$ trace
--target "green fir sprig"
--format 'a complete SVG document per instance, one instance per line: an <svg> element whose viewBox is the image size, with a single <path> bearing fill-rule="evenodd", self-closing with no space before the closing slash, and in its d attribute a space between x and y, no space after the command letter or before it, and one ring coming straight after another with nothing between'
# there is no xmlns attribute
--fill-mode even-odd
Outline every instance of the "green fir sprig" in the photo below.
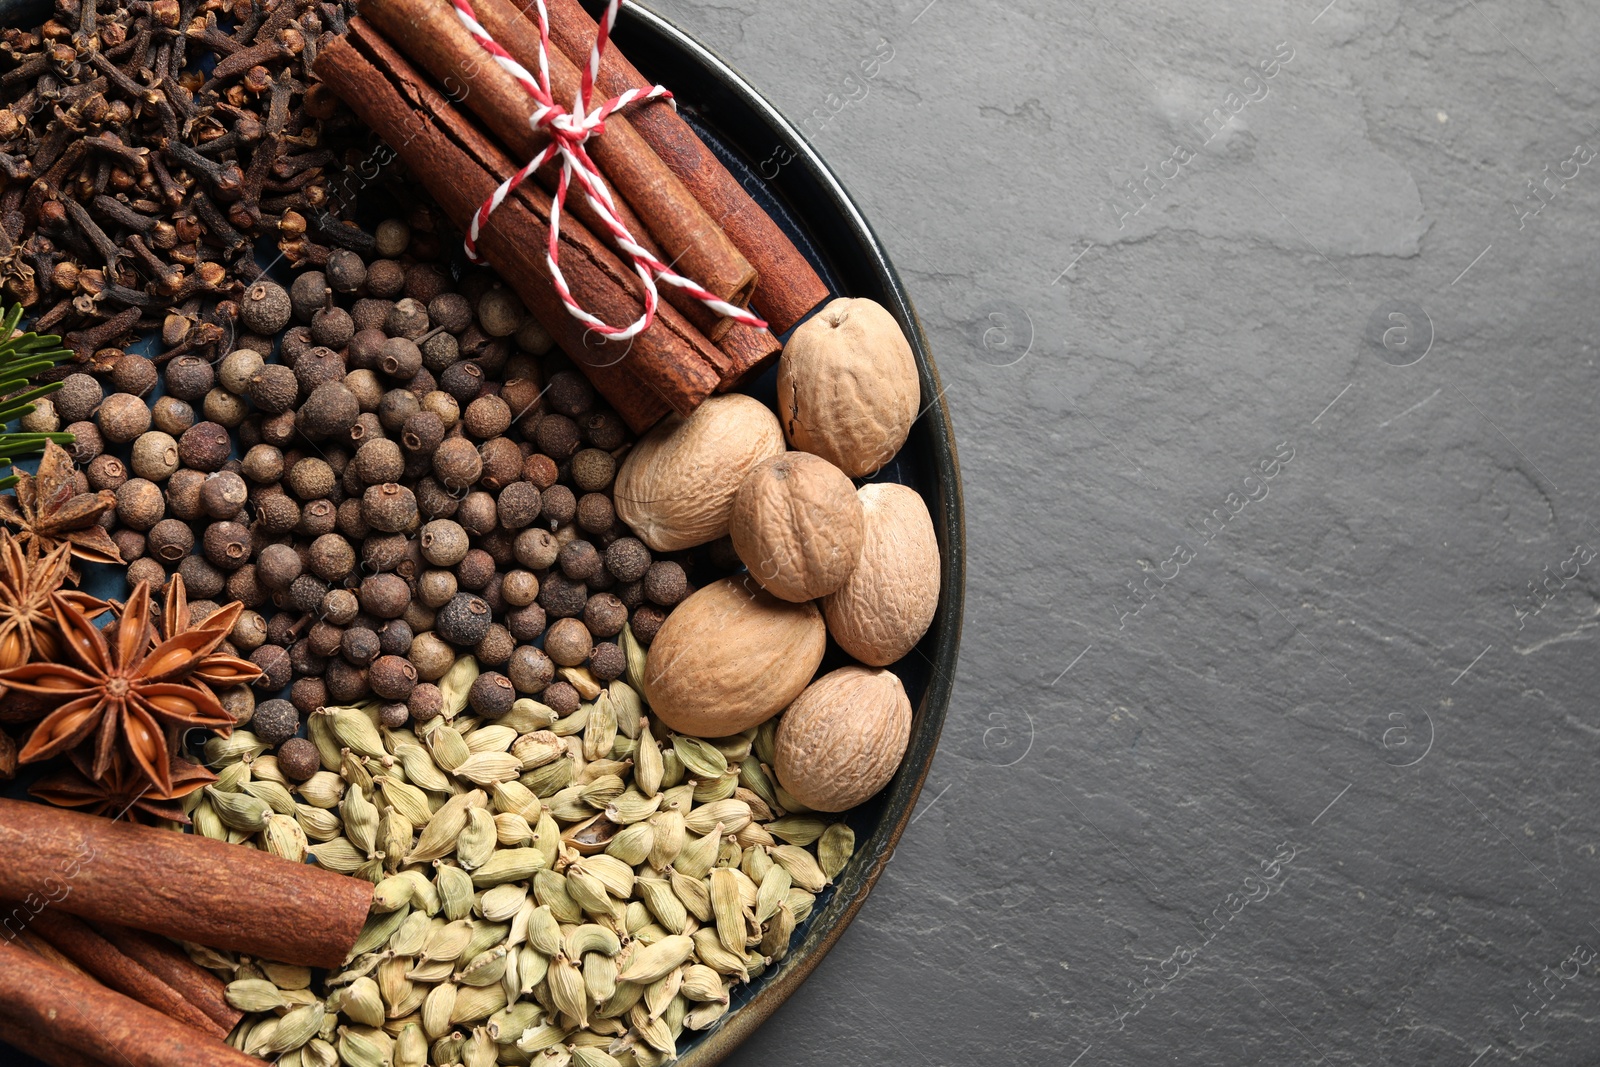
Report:
<svg viewBox="0 0 1600 1067"><path fill-rule="evenodd" d="M55 366L72 353L63 347L59 336L17 331L24 310L19 304L11 307L0 321L0 427L6 426L35 410L35 401L60 388L61 382L31 385L40 373ZM68 445L75 439L72 434L63 432L33 433L0 429L0 468L9 467L16 459L40 453L48 441ZM0 480L0 488L10 488L16 484L15 475Z"/></svg>

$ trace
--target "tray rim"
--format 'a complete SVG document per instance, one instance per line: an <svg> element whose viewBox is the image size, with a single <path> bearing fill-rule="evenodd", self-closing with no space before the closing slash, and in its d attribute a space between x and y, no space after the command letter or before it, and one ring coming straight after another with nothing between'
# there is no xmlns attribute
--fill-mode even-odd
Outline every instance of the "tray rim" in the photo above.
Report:
<svg viewBox="0 0 1600 1067"><path fill-rule="evenodd" d="M746 1003L731 1011L723 1021L674 1062L681 1067L709 1067L722 1061L762 1025L809 977L852 922L882 874L913 813L932 762L952 694L963 619L966 553L961 477L954 435L938 372L914 305L876 233L843 185L799 130L726 61L667 19L632 0L624 0L617 28L621 37L639 31L678 52L714 80L793 155L770 185L781 198L789 200L801 222L813 223L817 208L802 211L784 191L800 185L808 198L821 197L861 248L886 305L905 331L918 366L924 407L917 424L930 434L937 506L933 515L941 550L941 596L934 626L931 679L916 710L907 759L886 797L886 825L873 834L868 868L846 897L843 886L819 917L832 919L813 946L801 945Z"/></svg>

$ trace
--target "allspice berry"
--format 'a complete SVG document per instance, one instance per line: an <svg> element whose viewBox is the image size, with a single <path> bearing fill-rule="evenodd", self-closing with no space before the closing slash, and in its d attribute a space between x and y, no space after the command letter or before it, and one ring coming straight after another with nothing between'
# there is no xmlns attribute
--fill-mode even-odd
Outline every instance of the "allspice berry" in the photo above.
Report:
<svg viewBox="0 0 1600 1067"><path fill-rule="evenodd" d="M229 470L223 470L208 476L201 489L201 504L207 515L214 519L232 519L241 512L248 498L248 488L243 477Z"/></svg>
<svg viewBox="0 0 1600 1067"><path fill-rule="evenodd" d="M462 416L464 428L468 434L481 440L497 437L509 429L512 419L511 409L503 399L495 395L484 395L472 400L467 406Z"/></svg>
<svg viewBox="0 0 1600 1067"><path fill-rule="evenodd" d="M407 703L413 720L420 723L430 721L442 713L443 700L441 690L431 682L419 682L413 689Z"/></svg>
<svg viewBox="0 0 1600 1067"><path fill-rule="evenodd" d="M544 570L555 564L561 546L554 535L548 530L540 528L525 529L518 534L513 543L514 554L518 563L531 570Z"/></svg>
<svg viewBox="0 0 1600 1067"><path fill-rule="evenodd" d="M443 421L436 412L429 410L420 410L406 419L400 434L400 443L408 451L413 453L428 454L437 448L444 437L445 427Z"/></svg>
<svg viewBox="0 0 1600 1067"><path fill-rule="evenodd" d="M550 617L556 619L580 616L588 598L588 590L583 582L570 579L558 571L552 571L541 584L538 603Z"/></svg>
<svg viewBox="0 0 1600 1067"><path fill-rule="evenodd" d="M102 401L96 416L103 438L108 441L120 444L129 442L150 429L152 417L150 409L145 400L132 394L119 392L111 394Z"/></svg>
<svg viewBox="0 0 1600 1067"><path fill-rule="evenodd" d="M67 425L63 432L73 435L73 441L67 447L75 462L80 466L85 465L104 451L104 443L101 438L98 427L92 422L81 421Z"/></svg>
<svg viewBox="0 0 1600 1067"><path fill-rule="evenodd" d="M410 489L391 481L380 485L368 486L362 498L362 516L373 529L387 533L403 533L415 528L420 517L416 498Z"/></svg>
<svg viewBox="0 0 1600 1067"><path fill-rule="evenodd" d="M256 689L266 692L279 692L290 682L292 671L288 651L284 647L274 644L265 644L252 652L249 658L254 665L264 673L253 683Z"/></svg>
<svg viewBox="0 0 1600 1067"><path fill-rule="evenodd" d="M427 607L435 610L447 603L458 591L457 579L452 571L444 569L431 569L423 572L418 581L418 600Z"/></svg>
<svg viewBox="0 0 1600 1067"><path fill-rule="evenodd" d="M414 340L403 336L395 336L386 340L380 348L378 356L378 369L391 378L401 381L408 381L416 377L423 365L423 353Z"/></svg>
<svg viewBox="0 0 1600 1067"><path fill-rule="evenodd" d="M649 647L667 616L667 611L652 604L644 604L635 610L630 620L630 628L636 638L645 646Z"/></svg>
<svg viewBox="0 0 1600 1067"><path fill-rule="evenodd" d="M288 293L280 286L270 280L260 279L248 288L239 302L239 320L250 332L273 337L288 325L293 310Z"/></svg>
<svg viewBox="0 0 1600 1067"><path fill-rule="evenodd" d="M167 509L174 518L190 522L204 517L200 494L205 480L205 473L195 470L180 468L172 473L166 484L166 497Z"/></svg>
<svg viewBox="0 0 1600 1067"><path fill-rule="evenodd" d="M432 456L432 470L447 489L465 489L476 483L482 472L482 461L477 448L465 437L448 438L438 446Z"/></svg>
<svg viewBox="0 0 1600 1067"><path fill-rule="evenodd" d="M258 577L262 583L270 589L285 590L302 573L303 562L300 556L291 546L283 544L269 544L261 549L255 564Z"/></svg>
<svg viewBox="0 0 1600 1067"><path fill-rule="evenodd" d="M609 682L622 676L627 666L626 656L617 644L610 642L602 642L594 645L589 655L589 669L596 679L602 682Z"/></svg>
<svg viewBox="0 0 1600 1067"><path fill-rule="evenodd" d="M492 620L490 607L483 598L469 593L460 593L439 609L435 619L435 630L441 638L459 647L471 647L479 643L487 633Z"/></svg>
<svg viewBox="0 0 1600 1067"><path fill-rule="evenodd" d="M153 593L159 594L164 592L167 580L167 573L162 564L154 559L147 556L135 560L126 567L127 582L135 588L140 582L149 582Z"/></svg>
<svg viewBox="0 0 1600 1067"><path fill-rule="evenodd" d="M329 255L324 271L327 284L337 293L346 294L353 294L360 290L367 280L367 266L359 253L346 249L334 249Z"/></svg>
<svg viewBox="0 0 1600 1067"><path fill-rule="evenodd" d="M501 624L495 623L490 626L485 636L474 648L474 656L482 666L500 666L506 663L516 648L517 642L508 629Z"/></svg>
<svg viewBox="0 0 1600 1067"><path fill-rule="evenodd" d="M316 387L298 411L297 422L303 431L314 437L325 437L347 433L360 414L360 407L354 394L341 381L325 382Z"/></svg>
<svg viewBox="0 0 1600 1067"><path fill-rule="evenodd" d="M469 689L469 704L475 714L490 720L499 719L509 712L516 698L516 691L510 679L498 672L484 671L479 674Z"/></svg>
<svg viewBox="0 0 1600 1067"><path fill-rule="evenodd" d="M605 550L605 565L610 572L619 582L632 582L641 580L645 575L652 562L652 556L649 549L639 539L632 537L622 537L611 543Z"/></svg>
<svg viewBox="0 0 1600 1067"><path fill-rule="evenodd" d="M406 658L417 668L418 677L424 681L437 681L450 669L458 655L456 650L434 631L418 633Z"/></svg>
<svg viewBox="0 0 1600 1067"><path fill-rule="evenodd" d="M492 337L508 337L514 334L526 318L527 313L520 300L507 288L497 285L479 299L477 309L478 319L485 333Z"/></svg>
<svg viewBox="0 0 1600 1067"><path fill-rule="evenodd" d="M188 524L177 519L165 518L154 524L147 537L147 554L170 564L179 562L192 553L195 541L192 530Z"/></svg>
<svg viewBox="0 0 1600 1067"><path fill-rule="evenodd" d="M484 589L495 575L496 564L492 556L483 549L475 548L469 550L455 569L458 582L462 589L478 591Z"/></svg>
<svg viewBox="0 0 1600 1067"><path fill-rule="evenodd" d="M249 381L247 389L248 397L257 408L268 413L283 413L293 409L299 396L299 384L292 369L281 364L267 364L259 369Z"/></svg>
<svg viewBox="0 0 1600 1067"><path fill-rule="evenodd" d="M659 561L650 565L644 578L644 588L646 596L655 603L664 607L670 607L680 602L688 593L686 574L681 565L671 561Z"/></svg>
<svg viewBox="0 0 1600 1067"><path fill-rule="evenodd" d="M557 461L568 459L579 449L580 437L575 421L565 416L557 414L549 414L540 420L534 435L535 443L540 452Z"/></svg>
<svg viewBox="0 0 1600 1067"><path fill-rule="evenodd" d="M410 589L405 580L390 572L366 576L360 585L359 598L362 610L380 619L393 619L403 616L411 599Z"/></svg>
<svg viewBox="0 0 1600 1067"><path fill-rule="evenodd" d="M545 704L552 709L558 717L565 717L576 712L580 705L580 695L574 686L564 681L555 681L546 687L540 699Z"/></svg>
<svg viewBox="0 0 1600 1067"><path fill-rule="evenodd" d="M384 655L375 660L368 672L368 683L375 695L382 699L392 701L403 701L409 698L418 681L417 668L405 658L394 655Z"/></svg>
<svg viewBox="0 0 1600 1067"><path fill-rule="evenodd" d="M249 529L238 522L228 521L214 522L206 528L203 538L203 547L206 559L218 568L231 571L240 567L249 561L251 546Z"/></svg>
<svg viewBox="0 0 1600 1067"><path fill-rule="evenodd" d="M288 779L295 782L304 782L321 770L320 756L314 743L304 738L293 737L283 742L277 754L279 768Z"/></svg>
<svg viewBox="0 0 1600 1067"><path fill-rule="evenodd" d="M323 271L307 271L297 276L291 284L289 293L293 317L308 323L316 311L326 305L328 293L327 279Z"/></svg>
<svg viewBox="0 0 1600 1067"><path fill-rule="evenodd" d="M355 549L344 537L336 533L329 533L320 536L313 541L308 552L310 569L327 582L340 582L354 572L357 562Z"/></svg>
<svg viewBox="0 0 1600 1067"><path fill-rule="evenodd" d="M615 461L609 453L596 448L588 448L580 451L573 457L571 467L572 480L577 488L588 493L598 493L608 488L614 479L616 468Z"/></svg>
<svg viewBox="0 0 1600 1067"><path fill-rule="evenodd" d="M324 596L320 606L323 619L334 626L346 626L354 622L360 611L359 601L355 593L349 589L335 588L328 591Z"/></svg>
<svg viewBox="0 0 1600 1067"><path fill-rule="evenodd" d="M589 599L585 605L582 617L587 628L595 637L613 637L621 631L628 618L628 610L621 600L611 593L599 593Z"/></svg>
<svg viewBox="0 0 1600 1067"><path fill-rule="evenodd" d="M507 672L517 690L524 693L533 694L542 693L555 677L555 665L543 651L531 644L522 644L514 651L508 663Z"/></svg>
<svg viewBox="0 0 1600 1067"><path fill-rule="evenodd" d="M93 491L114 490L126 481L129 475L126 465L117 457L107 454L102 454L90 462L85 471L89 487Z"/></svg>
<svg viewBox="0 0 1600 1067"><path fill-rule="evenodd" d="M498 525L498 511L495 498L488 493L480 490L469 493L462 500L454 520L470 535L481 537L494 531Z"/></svg>
<svg viewBox="0 0 1600 1067"><path fill-rule="evenodd" d="M222 360L217 369L217 383L229 392L241 396L247 396L252 378L266 365L262 354L249 349L237 349Z"/></svg>
<svg viewBox="0 0 1600 1067"><path fill-rule="evenodd" d="M79 372L68 375L62 382L61 388L50 397L60 418L65 424L89 420L101 403L104 395L100 382L89 374Z"/></svg>
<svg viewBox="0 0 1600 1067"><path fill-rule="evenodd" d="M155 428L170 435L178 435L195 423L196 417L193 407L188 403L169 394L156 399L152 407L152 417Z"/></svg>
<svg viewBox="0 0 1600 1067"><path fill-rule="evenodd" d="M471 546L467 533L459 523L449 519L437 519L429 522L423 527L419 539L420 548L425 559L436 567L446 568L455 566L463 559Z"/></svg>
<svg viewBox="0 0 1600 1067"><path fill-rule="evenodd" d="M582 664L592 650L592 637L581 621L575 618L562 618L553 623L545 634L544 651L557 665L573 667Z"/></svg>
<svg viewBox="0 0 1600 1067"><path fill-rule="evenodd" d="M198 423L182 434L177 443L180 462L186 467L208 473L220 470L231 453L232 443L227 429L219 424L207 421Z"/></svg>
<svg viewBox="0 0 1600 1067"><path fill-rule="evenodd" d="M367 485L376 485L388 482L397 482L403 477L405 470L405 459L399 443L388 439L367 440L358 448L353 462L358 476Z"/></svg>
<svg viewBox="0 0 1600 1067"><path fill-rule="evenodd" d="M154 387L159 377L159 372L152 360L145 357L130 353L124 353L113 365L110 377L111 384L117 391L143 397Z"/></svg>
<svg viewBox="0 0 1600 1067"><path fill-rule="evenodd" d="M501 597L509 607L516 608L524 607L534 602L538 595L540 584L538 578L528 570L518 569L506 573L501 583Z"/></svg>
<svg viewBox="0 0 1600 1067"><path fill-rule="evenodd" d="M615 516L611 500L607 494L599 492L585 493L578 501L576 517L580 528L591 534L603 534L615 524Z"/></svg>
<svg viewBox="0 0 1600 1067"><path fill-rule="evenodd" d="M558 562L562 572L566 577L576 582L584 582L593 577L600 571L603 565L603 560L595 546L589 542L581 540L572 540L562 547L558 557Z"/></svg>
<svg viewBox="0 0 1600 1067"><path fill-rule="evenodd" d="M529 481L514 481L501 490L496 500L497 515L500 527L506 530L520 530L532 524L539 516L542 504L540 490Z"/></svg>
<svg viewBox="0 0 1600 1067"><path fill-rule="evenodd" d="M250 730L264 743L273 747L277 747L298 733L300 726L299 713L289 700L274 698L257 703Z"/></svg>
<svg viewBox="0 0 1600 1067"><path fill-rule="evenodd" d="M125 526L140 531L148 531L165 516L165 498L159 486L144 478L134 478L126 481L115 492L117 501L116 510L117 520Z"/></svg>

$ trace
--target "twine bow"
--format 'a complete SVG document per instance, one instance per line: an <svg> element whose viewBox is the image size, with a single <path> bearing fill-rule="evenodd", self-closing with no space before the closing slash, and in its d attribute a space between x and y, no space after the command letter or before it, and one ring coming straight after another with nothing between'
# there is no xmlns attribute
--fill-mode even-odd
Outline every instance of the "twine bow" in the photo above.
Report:
<svg viewBox="0 0 1600 1067"><path fill-rule="evenodd" d="M585 149L586 142L604 131L606 118L634 102L661 99L672 102L672 94L659 84L648 90L634 88L596 106L590 107L601 62L621 1L610 0L599 25L573 109L569 110L554 102L548 71L549 25L544 0L537 0L539 47L537 78L507 53L478 21L469 0L452 0L456 13L472 37L524 88L535 104L529 119L531 127L548 135L550 143L493 191L474 215L464 242L468 257L475 263L483 262L476 247L482 225L522 182L553 158L560 156L561 170L551 212L546 259L556 291L570 314L606 338L626 341L649 329L659 304L657 281L680 288L715 312L752 327L765 328L765 322L747 310L734 306L669 268L638 243L619 217L604 177ZM573 297L558 263L561 215L571 183L575 181L587 200L629 259L645 290L643 314L626 328L610 325L581 307Z"/></svg>

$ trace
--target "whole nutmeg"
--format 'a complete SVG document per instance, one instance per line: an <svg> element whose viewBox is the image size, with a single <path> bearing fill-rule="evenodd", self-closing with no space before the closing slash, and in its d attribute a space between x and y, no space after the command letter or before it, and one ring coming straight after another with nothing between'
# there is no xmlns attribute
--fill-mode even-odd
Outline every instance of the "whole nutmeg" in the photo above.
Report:
<svg viewBox="0 0 1600 1067"><path fill-rule="evenodd" d="M851 665L831 672L811 684L785 711L777 728L773 768L783 789L811 809L826 812L846 811L876 794L892 779L909 742L912 713L910 702L898 677L887 670Z"/></svg>
<svg viewBox="0 0 1600 1067"><path fill-rule="evenodd" d="M643 681L646 699L659 718L672 729L700 737L724 737L760 724L792 702L810 682L825 652L827 633L820 612L811 603L797 604L776 599L747 576L716 581L691 594L668 616L651 643Z"/></svg>
<svg viewBox="0 0 1600 1067"><path fill-rule="evenodd" d="M165 516L165 498L159 486L144 478L134 478L126 481L115 491L117 520L123 525L138 531L148 531Z"/></svg>
<svg viewBox="0 0 1600 1067"><path fill-rule="evenodd" d="M639 441L624 460L613 489L617 514L647 546L657 551L674 551L710 542L726 534L734 497L745 476L759 463L784 451L783 432L775 415L761 402L743 394L731 393L710 397L687 419L670 416Z"/></svg>
<svg viewBox="0 0 1600 1067"><path fill-rule="evenodd" d="M940 561L938 544L931 517L920 494L905 485L877 482L863 487L857 492L863 508L863 544L856 566L840 587L821 601L830 633L847 654L870 666L887 666L907 654L926 632L937 610L940 587Z"/></svg>
<svg viewBox="0 0 1600 1067"><path fill-rule="evenodd" d="M807 601L833 592L845 582L860 556L864 533L863 509L851 480L829 461L805 452L789 452L757 464L738 489L730 517L730 534L740 560L766 589L786 601Z"/></svg>
<svg viewBox="0 0 1600 1067"><path fill-rule="evenodd" d="M578 618L562 618L553 623L545 634L544 645L545 653L556 663L562 666L574 667L583 663L592 649L592 635Z"/></svg>
<svg viewBox="0 0 1600 1067"><path fill-rule="evenodd" d="M781 355L778 370L778 392L784 432L791 447L826 458L850 477L867 476L892 460L904 444L918 412L921 394L917 366L909 343L895 318L882 306L864 297L835 299L793 332Z"/></svg>

